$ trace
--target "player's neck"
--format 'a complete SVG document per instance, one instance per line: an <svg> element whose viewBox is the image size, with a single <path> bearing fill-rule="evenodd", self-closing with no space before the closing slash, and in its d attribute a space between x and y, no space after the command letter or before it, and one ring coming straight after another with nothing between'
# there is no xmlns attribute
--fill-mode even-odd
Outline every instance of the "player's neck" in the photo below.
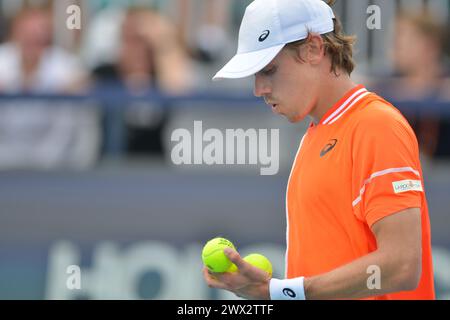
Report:
<svg viewBox="0 0 450 320"><path fill-rule="evenodd" d="M333 107L346 93L356 86L356 85L347 74L336 77L331 77L328 82L324 82L320 91L321 93L317 101L316 106L313 110L309 115L312 119L315 125L317 125L329 109Z"/></svg>

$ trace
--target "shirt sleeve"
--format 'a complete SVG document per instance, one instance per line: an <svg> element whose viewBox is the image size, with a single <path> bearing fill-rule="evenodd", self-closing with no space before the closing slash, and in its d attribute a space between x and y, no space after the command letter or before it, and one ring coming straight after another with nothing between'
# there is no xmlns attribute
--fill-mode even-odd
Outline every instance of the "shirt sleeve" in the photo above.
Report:
<svg viewBox="0 0 450 320"><path fill-rule="evenodd" d="M366 223L370 227L377 221L387 216L408 208L422 207L423 181L420 165L417 140L410 126L400 113L394 109L381 108L370 112L360 117L355 125L352 138L352 200L353 211L357 218Z"/></svg>

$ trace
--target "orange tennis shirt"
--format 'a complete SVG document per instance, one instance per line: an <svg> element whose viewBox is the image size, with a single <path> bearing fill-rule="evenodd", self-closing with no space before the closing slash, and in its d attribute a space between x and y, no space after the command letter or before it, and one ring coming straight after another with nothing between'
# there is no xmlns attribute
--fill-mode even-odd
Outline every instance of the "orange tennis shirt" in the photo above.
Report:
<svg viewBox="0 0 450 320"><path fill-rule="evenodd" d="M311 124L301 142L290 174L286 196L287 229L286 278L318 275L332 270L376 250L376 239L370 228L381 219L405 209L416 207L421 208L422 228L422 272L419 285L414 291L400 292L376 297L376 299L435 299L434 291L430 227L427 204L423 187L423 178L419 157L418 143L414 133L406 120L397 109L377 95L367 91L361 84L350 91L328 111L317 125Z"/></svg>

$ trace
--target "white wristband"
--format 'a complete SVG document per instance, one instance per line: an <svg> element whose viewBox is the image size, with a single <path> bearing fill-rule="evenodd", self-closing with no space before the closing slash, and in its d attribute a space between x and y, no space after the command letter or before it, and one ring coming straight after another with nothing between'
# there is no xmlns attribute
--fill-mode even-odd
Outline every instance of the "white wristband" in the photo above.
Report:
<svg viewBox="0 0 450 320"><path fill-rule="evenodd" d="M304 288L304 277L298 277L300 278L288 279L281 279L283 280L272 278L269 284L270 300L306 300Z"/></svg>

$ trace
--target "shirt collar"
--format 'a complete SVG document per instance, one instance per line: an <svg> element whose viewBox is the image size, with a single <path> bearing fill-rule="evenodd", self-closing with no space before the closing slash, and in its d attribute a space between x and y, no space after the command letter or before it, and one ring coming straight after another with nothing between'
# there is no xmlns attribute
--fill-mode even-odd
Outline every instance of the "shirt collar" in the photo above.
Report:
<svg viewBox="0 0 450 320"><path fill-rule="evenodd" d="M333 123L339 119L342 115L352 107L365 96L371 92L368 92L364 85L357 85L349 91L337 102L328 110L322 118L319 123L321 125L329 125Z"/></svg>

